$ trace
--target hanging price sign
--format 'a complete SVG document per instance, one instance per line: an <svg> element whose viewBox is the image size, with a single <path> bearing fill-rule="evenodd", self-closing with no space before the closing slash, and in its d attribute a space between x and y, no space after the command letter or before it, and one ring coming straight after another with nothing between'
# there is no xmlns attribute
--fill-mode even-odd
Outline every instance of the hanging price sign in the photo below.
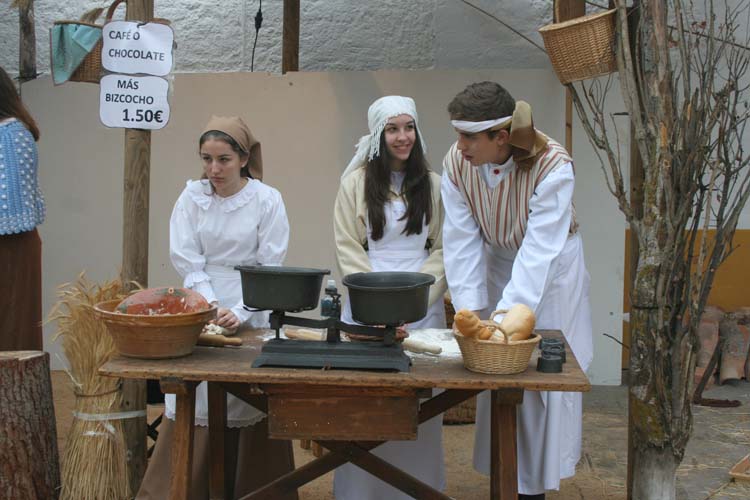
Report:
<svg viewBox="0 0 750 500"><path fill-rule="evenodd" d="M106 127L112 127L155 130L163 128L167 124L170 114L168 99L168 82L162 78L150 76L140 77L111 74L103 77L100 82L100 120Z"/></svg>
<svg viewBox="0 0 750 500"><path fill-rule="evenodd" d="M105 24L102 33L103 40L102 59L102 65L106 70L117 73L135 74L139 73L160 76L165 76L170 72L173 60L172 55L174 36L171 27L158 23L142 23L131 21L115 21Z"/></svg>

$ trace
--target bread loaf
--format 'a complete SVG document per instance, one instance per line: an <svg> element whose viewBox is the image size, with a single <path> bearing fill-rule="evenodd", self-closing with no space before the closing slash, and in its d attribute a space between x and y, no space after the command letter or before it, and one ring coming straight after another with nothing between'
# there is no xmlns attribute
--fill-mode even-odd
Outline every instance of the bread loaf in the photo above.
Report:
<svg viewBox="0 0 750 500"><path fill-rule="evenodd" d="M472 311L465 309L461 309L454 315L454 323L459 332L465 337L470 338L477 338L481 340L488 340L492 335L492 331L483 325L477 315Z"/></svg>
<svg viewBox="0 0 750 500"><path fill-rule="evenodd" d="M535 316L533 310L524 304L517 304L510 308L503 318L499 326L510 342L525 340L531 337L535 326Z"/></svg>
<svg viewBox="0 0 750 500"><path fill-rule="evenodd" d="M483 340L489 340L492 338L493 332L491 329L485 326L482 326L477 337L478 339Z"/></svg>

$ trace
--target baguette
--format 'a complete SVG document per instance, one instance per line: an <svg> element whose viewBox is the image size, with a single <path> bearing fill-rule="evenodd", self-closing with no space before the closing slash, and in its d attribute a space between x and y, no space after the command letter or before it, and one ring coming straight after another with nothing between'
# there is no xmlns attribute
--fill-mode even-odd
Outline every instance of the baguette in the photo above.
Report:
<svg viewBox="0 0 750 500"><path fill-rule="evenodd" d="M408 338L403 340L403 348L412 352L419 353L428 353L438 355L442 352L442 348L439 346L429 344L418 340Z"/></svg>

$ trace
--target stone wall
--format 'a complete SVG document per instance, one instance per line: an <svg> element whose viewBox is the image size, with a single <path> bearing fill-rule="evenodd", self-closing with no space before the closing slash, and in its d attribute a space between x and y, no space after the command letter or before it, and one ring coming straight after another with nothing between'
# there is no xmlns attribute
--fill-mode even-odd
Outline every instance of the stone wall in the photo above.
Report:
<svg viewBox="0 0 750 500"><path fill-rule="evenodd" d="M376 70L381 69L463 69L546 68L549 64L545 54L501 24L460 0L300 0L300 71ZM155 15L172 21L178 46L175 56L175 72L223 72L250 71L255 34L254 21L260 0L226 0L219 2L196 0L155 1ZM553 0L467 0L542 45L537 29L551 21ZM109 5L106 1L74 0L66 2L35 0L38 71L49 73L49 30L55 20L75 19L88 10ZM279 72L281 67L282 0L262 1L263 19L255 52L254 71ZM0 65L13 74L18 71L18 13L10 7L11 0L0 1ZM114 19L123 19L125 7L120 6Z"/></svg>

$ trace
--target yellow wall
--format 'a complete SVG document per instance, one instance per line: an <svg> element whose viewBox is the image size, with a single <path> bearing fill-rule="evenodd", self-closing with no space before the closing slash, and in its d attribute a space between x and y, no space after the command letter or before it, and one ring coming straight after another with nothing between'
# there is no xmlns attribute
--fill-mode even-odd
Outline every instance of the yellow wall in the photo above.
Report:
<svg viewBox="0 0 750 500"><path fill-rule="evenodd" d="M733 253L723 262L716 273L708 301L708 305L714 305L726 311L732 311L744 306L750 305L750 298L748 291L750 283L750 229L738 230L735 233L733 242L735 246ZM623 296L623 311L628 313L630 306L629 298L630 288L630 268L629 264L630 258L630 231L626 229L625 242L624 291ZM627 346L630 340L629 323L623 321L623 343ZM622 361L623 367L627 367L629 353L627 348L623 348ZM709 234L711 236L715 231L711 230Z"/></svg>

